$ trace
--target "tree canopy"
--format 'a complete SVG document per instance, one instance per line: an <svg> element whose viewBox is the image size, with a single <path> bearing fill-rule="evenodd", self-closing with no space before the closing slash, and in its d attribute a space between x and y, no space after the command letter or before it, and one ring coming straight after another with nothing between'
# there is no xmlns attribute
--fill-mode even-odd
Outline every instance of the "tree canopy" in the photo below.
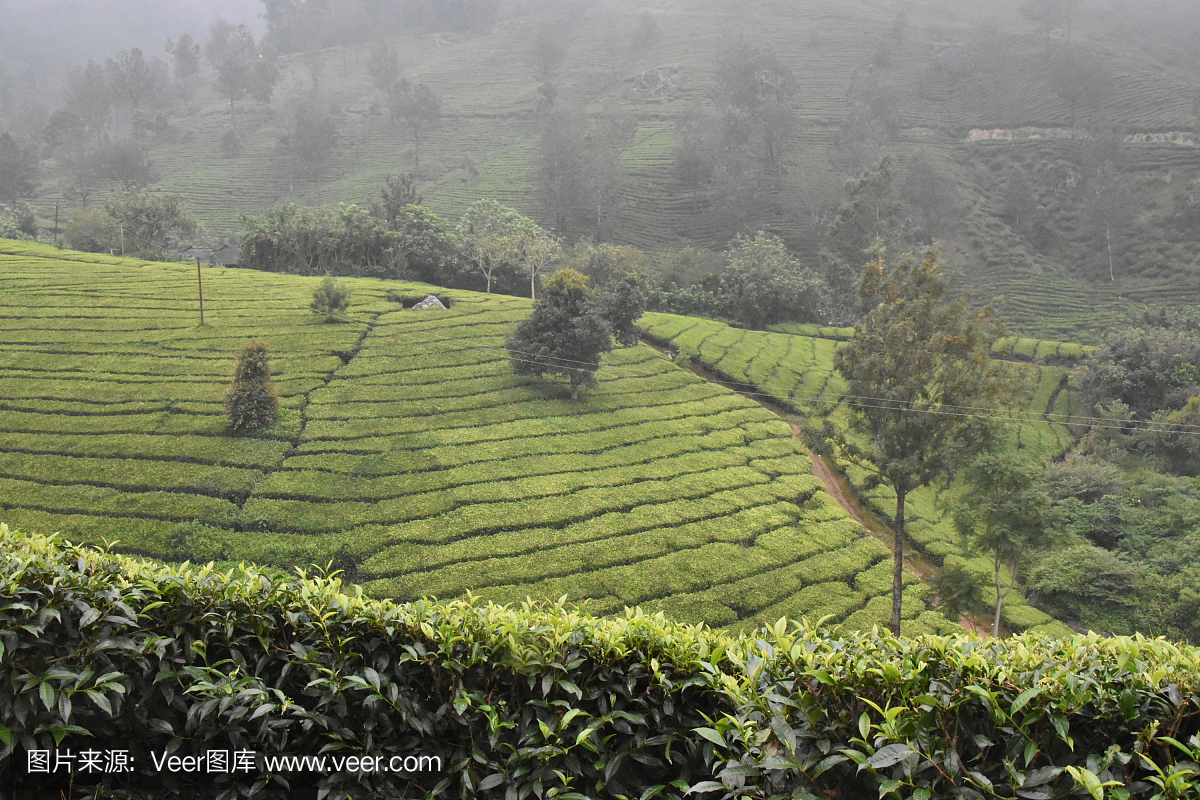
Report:
<svg viewBox="0 0 1200 800"><path fill-rule="evenodd" d="M573 401L578 399L580 386L596 386L595 373L599 367L600 356L614 348L613 337L615 331L624 345L636 344L636 333L632 324L644 311L644 300L634 281L623 282L611 293L598 295L589 284L588 277L572 269L560 269L547 281L530 317L523 321L506 343L515 373L522 375L561 375L570 381Z"/></svg>
<svg viewBox="0 0 1200 800"><path fill-rule="evenodd" d="M991 345L1003 329L991 310L971 308L966 296L948 300L940 255L930 247L919 262L910 252L888 265L882 245L873 250L857 290L863 317L850 341L836 352L834 363L849 385L841 402L849 408L851 432L864 439L836 433L827 422L824 434L843 458L871 470L870 484L885 484L895 491L893 602L891 628L898 633L900 625L905 529L905 502L908 494L963 465L990 443L993 433L981 416L996 406L1011 389L1006 374L989 357Z"/></svg>

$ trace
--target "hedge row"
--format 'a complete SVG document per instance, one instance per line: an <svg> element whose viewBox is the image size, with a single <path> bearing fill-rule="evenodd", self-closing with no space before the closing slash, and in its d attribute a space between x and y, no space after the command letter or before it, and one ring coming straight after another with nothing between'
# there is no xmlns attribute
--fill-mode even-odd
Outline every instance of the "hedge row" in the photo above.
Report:
<svg viewBox="0 0 1200 800"><path fill-rule="evenodd" d="M338 581L191 566L166 567L0 529L0 782L37 796L206 797L284 797L300 785L314 785L322 797L595 798L916 798L1186 798L1200 792L1200 649L1140 637L1051 639L1030 635L984 642L964 635L904 637L780 622L738 639L631 610L619 618L599 619L557 606L500 607L467 601L397 605L345 593ZM92 748L128 748L134 769L125 773L26 773L28 751L79 752ZM269 770L268 757L323 755L409 759L410 771L315 768L302 773ZM156 771L155 757L199 758L219 749L253 754L241 774ZM828 603L849 608L854 594L829 585Z"/></svg>

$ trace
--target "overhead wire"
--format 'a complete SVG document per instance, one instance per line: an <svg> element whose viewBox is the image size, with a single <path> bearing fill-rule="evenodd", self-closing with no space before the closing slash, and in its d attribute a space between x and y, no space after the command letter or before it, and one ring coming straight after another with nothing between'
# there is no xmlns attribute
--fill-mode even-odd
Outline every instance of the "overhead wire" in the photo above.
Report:
<svg viewBox="0 0 1200 800"><path fill-rule="evenodd" d="M818 393L796 398L790 389L717 378L715 382L728 386L744 396L761 398L777 403L821 404L831 409L841 405L855 408L898 411L908 413L925 413L1019 423L1049 422L1053 424L1078 425L1101 430L1123 430L1134 428L1142 431L1200 435L1200 425L1136 420L1121 418L1005 410L1003 415L996 409L978 406L962 406L934 403L924 407L913 407L895 399L861 395ZM594 372L600 368L601 363L549 356L531 352L511 350L505 346L477 344L456 348L460 350L482 350L505 351L513 360L537 364L547 364L564 369L584 368ZM364 321L322 311L324 316L346 322L363 323ZM631 368L606 364L606 370L638 374Z"/></svg>

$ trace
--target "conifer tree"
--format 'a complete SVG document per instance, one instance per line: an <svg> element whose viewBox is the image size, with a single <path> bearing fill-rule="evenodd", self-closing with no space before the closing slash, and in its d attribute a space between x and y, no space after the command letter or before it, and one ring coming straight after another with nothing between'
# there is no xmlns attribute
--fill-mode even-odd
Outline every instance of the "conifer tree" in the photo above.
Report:
<svg viewBox="0 0 1200 800"><path fill-rule="evenodd" d="M269 354L266 344L256 339L248 342L237 353L233 379L225 398L225 404L229 419L228 431L234 435L245 435L254 433L270 426L277 419L278 399L270 375Z"/></svg>

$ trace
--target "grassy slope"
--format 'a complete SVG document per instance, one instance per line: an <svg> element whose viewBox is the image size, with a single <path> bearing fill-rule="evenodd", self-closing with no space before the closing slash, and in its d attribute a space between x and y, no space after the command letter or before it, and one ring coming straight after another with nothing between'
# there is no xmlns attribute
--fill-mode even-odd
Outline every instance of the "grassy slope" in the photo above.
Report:
<svg viewBox="0 0 1200 800"><path fill-rule="evenodd" d="M1080 242L1075 198L1068 193L1052 208L1058 240L1038 250L996 217L1010 169L1036 170L1067 155L1065 142L965 142L969 128L1068 125L1069 109L1049 86L1051 68L1042 42L1009 6L959 4L951 15L941 6L917 4L910 8L902 37L891 35L896 11L885 3L815 4L663 2L655 5L660 34L640 51L629 44L636 21L632 12L574 17L563 28L569 55L556 81L561 93L598 112L605 102L618 102L638 119L640 129L624 157L629 173L613 228L617 241L657 251L691 240L721 248L674 179L671 157L679 115L704 102L712 80L711 63L735 34L769 44L793 68L801 87L796 109L802 125L785 163L783 195L793 202L817 185L836 190L843 178L836 145L852 71L869 66L880 42L889 53L878 73L893 98L903 132L894 147L902 161L923 150L958 186L964 218L947 235L951 250L980 296L1003 295L1002 309L1018 327L1046 338L1088 339L1130 301L1173 300L1200 287L1196 247L1162 242L1155 230L1180 183L1200 174L1200 148L1145 143L1127 148L1143 225L1119 244L1122 276L1110 284L1103 254ZM345 118L337 153L322 179L290 172L275 143L289 99L310 91L314 83L302 59L289 56L272 108L240 101L236 124L244 149L237 158L221 158L219 138L229 126L228 105L208 89L199 92L170 134L150 144L164 190L183 194L212 232L234 232L241 213L259 213L277 202L366 201L387 174L412 168L411 135L403 122L391 124L367 75L365 47L324 51L318 96L337 105ZM536 80L524 57L535 21L522 18L500 22L488 33L418 36L397 41L407 77L427 83L443 95L445 117L422 142L423 194L432 209L452 217L483 195L541 216L526 175L537 143ZM1101 117L1132 131L1190 130L1195 78L1164 68L1120 42L1087 36L1085 14L1077 46L1102 54L1121 77L1099 105L1078 107L1079 118ZM985 18L995 20L1011 52L1013 87L1000 93L984 70L954 84L939 71L934 56L946 48L969 47ZM633 97L632 78L660 66L681 69L677 87L662 98ZM756 223L785 235L802 252L816 252L812 229L791 213ZM53 213L49 195L41 202L42 213ZM465 166L465 156L479 169L476 177ZM603 45L615 35L615 51Z"/></svg>
<svg viewBox="0 0 1200 800"><path fill-rule="evenodd" d="M377 594L401 598L474 592L501 600L567 595L604 614L634 603L688 620L738 627L806 613L868 627L887 619L888 551L852 521L823 489L787 426L767 411L673 365L646 346L606 356L600 384L582 404L569 402L564 386L514 377L501 343L530 305L524 300L456 291L450 312L410 313L386 298L389 289L421 293L425 287L353 279L352 323L324 324L306 309L316 279L205 267L206 326L198 326L194 269L4 242L0 255L0 521L84 541L118 540L120 549L165 559L248 560L281 566L332 562ZM259 439L228 439L220 403L236 347L254 335L270 344L283 411L279 422ZM924 587L914 587L905 600L912 631L945 628L946 622L923 609Z"/></svg>
<svg viewBox="0 0 1200 800"><path fill-rule="evenodd" d="M846 330L805 326L790 326L816 335L735 329L718 322L669 314L649 313L639 322L651 335L677 349L680 358L694 358L733 380L750 384L774 399L810 417L824 416L845 389L845 383L833 369L833 355L839 338L844 338ZM1062 367L1025 364L1018 367L1028 374L1031 391L1026 408L1007 413L1004 423L1018 446L1038 460L1061 454L1073 441L1073 430L1059 422L1076 413L1076 393L1065 386L1066 373ZM936 486L920 488L909 495L906 532L922 554L940 566L948 556L966 558L984 586L991 585L991 563L968 552L943 507L945 491ZM1006 600L1002 615L1007 625L1018 630L1039 626L1044 630L1063 632L1063 626L1030 605L1015 591ZM1020 339L1012 349L1054 356L1064 349L1069 355L1078 345ZM886 518L895 507L895 495L887 486L858 494ZM842 462L841 466L854 485L861 487L868 475L860 468ZM839 406L834 417L836 423L844 423L845 406ZM985 590L985 601L995 603L995 590ZM950 494L961 491L960 487L951 487Z"/></svg>

